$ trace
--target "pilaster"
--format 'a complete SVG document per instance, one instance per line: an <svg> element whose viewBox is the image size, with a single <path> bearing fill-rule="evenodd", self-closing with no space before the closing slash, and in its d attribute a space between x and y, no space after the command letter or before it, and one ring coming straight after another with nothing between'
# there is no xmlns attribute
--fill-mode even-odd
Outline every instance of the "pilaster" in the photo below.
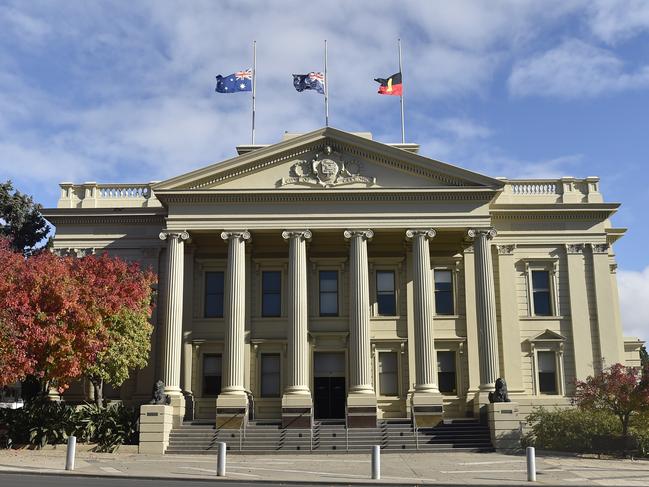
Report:
<svg viewBox="0 0 649 487"><path fill-rule="evenodd" d="M474 249L472 245L464 249L464 274L466 306L467 352L468 384L467 397L467 406L472 408L466 412L473 412L473 404L477 403L476 396L479 390L480 379L479 370L479 356L478 331L477 314L476 310L475 267Z"/></svg>
<svg viewBox="0 0 649 487"><path fill-rule="evenodd" d="M353 230L345 230L344 237L350 242L350 372L349 393L347 401L348 423L350 427L376 427L376 396L372 382L372 364L370 340L370 323L369 276L367 252L367 241L373 237L373 231L369 229Z"/></svg>

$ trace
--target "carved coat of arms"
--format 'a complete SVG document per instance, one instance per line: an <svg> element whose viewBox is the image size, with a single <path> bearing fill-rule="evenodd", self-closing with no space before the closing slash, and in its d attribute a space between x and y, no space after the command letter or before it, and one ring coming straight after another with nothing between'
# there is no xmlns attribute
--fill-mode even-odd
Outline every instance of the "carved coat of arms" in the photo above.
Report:
<svg viewBox="0 0 649 487"><path fill-rule="evenodd" d="M291 184L305 184L329 187L346 184L359 183L372 185L376 182L375 178L361 175L361 164L352 159L346 159L339 153L334 151L330 146L326 146L323 152L317 153L312 160L304 160L296 162L291 168L289 177L280 179L278 182L279 187Z"/></svg>

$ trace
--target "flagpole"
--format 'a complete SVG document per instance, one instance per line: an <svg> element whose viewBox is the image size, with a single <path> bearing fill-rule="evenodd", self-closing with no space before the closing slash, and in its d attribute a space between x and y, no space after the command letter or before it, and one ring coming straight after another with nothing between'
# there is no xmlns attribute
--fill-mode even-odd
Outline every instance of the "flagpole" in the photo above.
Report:
<svg viewBox="0 0 649 487"><path fill-rule="evenodd" d="M251 140L251 144L254 145L255 143L255 105L256 97L255 99L256 91L256 40L253 40L253 58L252 81L252 123Z"/></svg>
<svg viewBox="0 0 649 487"><path fill-rule="evenodd" d="M329 121L328 98L328 90L327 67L327 41L325 38L324 43L324 78L325 84L324 88L325 94L324 92L325 98L325 126L328 127L329 125Z"/></svg>
<svg viewBox="0 0 649 487"><path fill-rule="evenodd" d="M402 85L402 90L400 98L401 118L401 126L402 144L405 144L405 133L404 112L403 89L403 81L402 58L401 41L398 37L398 42L399 64L399 72L401 73Z"/></svg>

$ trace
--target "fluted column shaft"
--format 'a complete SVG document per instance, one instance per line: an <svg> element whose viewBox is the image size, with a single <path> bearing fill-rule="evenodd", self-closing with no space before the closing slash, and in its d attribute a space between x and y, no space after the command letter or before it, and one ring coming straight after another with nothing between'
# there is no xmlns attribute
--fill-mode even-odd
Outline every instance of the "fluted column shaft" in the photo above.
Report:
<svg viewBox="0 0 649 487"><path fill-rule="evenodd" d="M411 229L406 231L406 237L412 240L413 258L413 284L414 306L415 344L416 379L415 392L439 393L437 374L437 367L434 342L433 304L434 292L430 259L430 253L429 240L435 236L436 232L431 229Z"/></svg>
<svg viewBox="0 0 649 487"><path fill-rule="evenodd" d="M245 296L245 244L251 237L249 231L234 231L230 232L222 232L221 237L228 242L228 257L226 275L224 303L225 335L223 361L223 381L222 394L244 394L244 360L245 346L244 342L246 301Z"/></svg>
<svg viewBox="0 0 649 487"><path fill-rule="evenodd" d="M307 275L306 242L312 235L308 229L298 231L284 231L282 235L284 239L289 241L288 290L288 317L289 321L288 342L288 372L286 394L310 394L308 372L308 349L307 332L308 328L307 291Z"/></svg>
<svg viewBox="0 0 649 487"><path fill-rule="evenodd" d="M370 339L370 323L369 278L367 248L367 241L373 237L373 230L345 230L344 235L350 242L350 363L350 393L361 393L374 394L372 382L371 350Z"/></svg>
<svg viewBox="0 0 649 487"><path fill-rule="evenodd" d="M480 353L480 390L491 390L495 388L495 382L499 375L499 361L495 294L490 240L496 235L495 229L471 229L468 233L469 237L474 239L477 314L478 338Z"/></svg>
<svg viewBox="0 0 649 487"><path fill-rule="evenodd" d="M182 334L183 298L184 256L184 241L190 237L187 232L162 232L159 236L161 240L168 240L164 309L164 344L162 366L162 379L165 385L165 393L172 395L177 395L181 394L180 383Z"/></svg>

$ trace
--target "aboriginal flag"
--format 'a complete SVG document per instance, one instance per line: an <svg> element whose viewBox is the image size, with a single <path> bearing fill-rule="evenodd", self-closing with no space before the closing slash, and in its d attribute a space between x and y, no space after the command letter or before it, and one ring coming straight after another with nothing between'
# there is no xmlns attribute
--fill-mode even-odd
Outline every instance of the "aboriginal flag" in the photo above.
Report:
<svg viewBox="0 0 649 487"><path fill-rule="evenodd" d="M380 83L380 86L378 90L378 94L387 95L402 96L402 75L400 71L386 79L380 78L375 79L376 82Z"/></svg>

